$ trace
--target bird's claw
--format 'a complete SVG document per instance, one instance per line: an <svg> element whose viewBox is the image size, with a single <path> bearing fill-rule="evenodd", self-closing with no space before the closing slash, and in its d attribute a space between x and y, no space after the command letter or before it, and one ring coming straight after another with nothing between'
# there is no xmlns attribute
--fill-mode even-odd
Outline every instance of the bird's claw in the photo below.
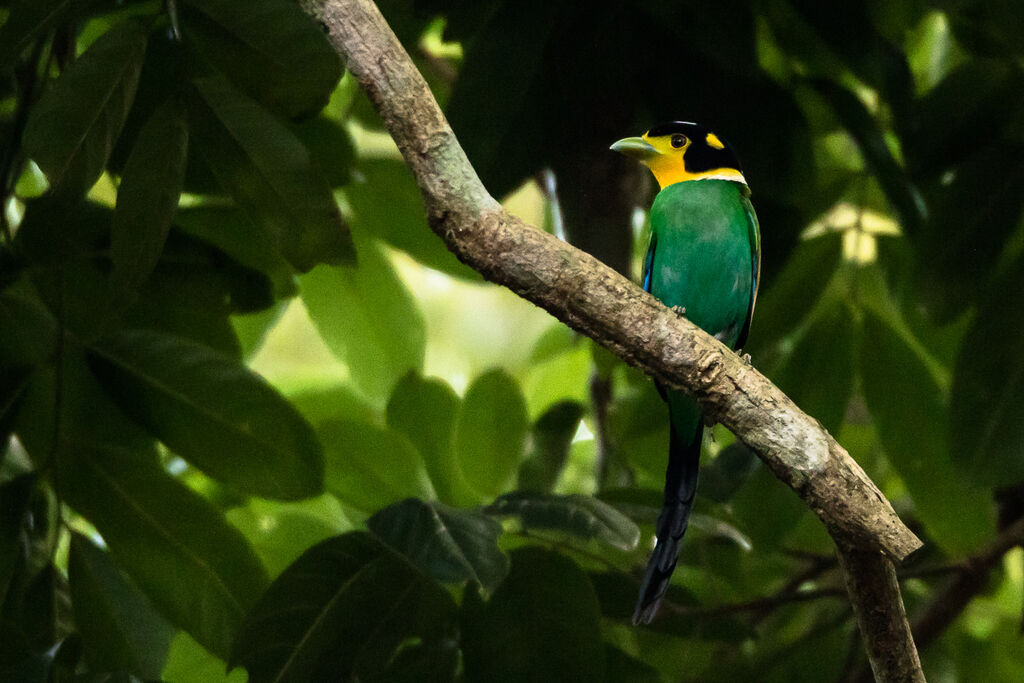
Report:
<svg viewBox="0 0 1024 683"><path fill-rule="evenodd" d="M750 354L748 353L744 353L741 355L741 359L745 362L746 365L751 366L752 364L752 358Z"/></svg>
<svg viewBox="0 0 1024 683"><path fill-rule="evenodd" d="M685 317L686 313L686 308L683 306L671 306L671 310L681 317Z"/></svg>

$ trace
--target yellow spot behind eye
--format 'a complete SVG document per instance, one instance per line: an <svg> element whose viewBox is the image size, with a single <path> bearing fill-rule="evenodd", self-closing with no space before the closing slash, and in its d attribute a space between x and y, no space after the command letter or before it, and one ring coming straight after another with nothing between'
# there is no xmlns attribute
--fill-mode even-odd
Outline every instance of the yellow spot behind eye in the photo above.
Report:
<svg viewBox="0 0 1024 683"><path fill-rule="evenodd" d="M716 149L724 149L724 145L717 136L713 133L709 133L706 137L706 141L708 145Z"/></svg>

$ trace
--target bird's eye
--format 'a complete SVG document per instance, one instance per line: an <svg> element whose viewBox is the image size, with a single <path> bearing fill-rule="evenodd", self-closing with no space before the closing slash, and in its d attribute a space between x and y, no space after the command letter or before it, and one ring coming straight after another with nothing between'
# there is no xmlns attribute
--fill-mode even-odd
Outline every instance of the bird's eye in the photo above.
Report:
<svg viewBox="0 0 1024 683"><path fill-rule="evenodd" d="M682 148L686 144L687 140L686 136L681 134L676 134L671 137L671 143L672 147L678 149Z"/></svg>

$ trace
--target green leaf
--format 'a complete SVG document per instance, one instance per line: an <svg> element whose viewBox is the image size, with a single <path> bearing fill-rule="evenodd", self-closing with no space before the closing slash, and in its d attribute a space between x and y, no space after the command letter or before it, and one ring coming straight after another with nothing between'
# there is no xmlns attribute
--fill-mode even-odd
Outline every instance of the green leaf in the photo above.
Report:
<svg viewBox="0 0 1024 683"><path fill-rule="evenodd" d="M520 489L550 492L554 487L568 460L571 445L584 413L584 405L574 401L561 401L549 408L533 425L531 437L531 450L529 456L521 465L518 475L518 485Z"/></svg>
<svg viewBox="0 0 1024 683"><path fill-rule="evenodd" d="M291 126L291 130L309 151L314 165L322 171L328 183L332 188L349 184L352 179L352 167L355 157L355 151L352 139L342 123L326 116L321 116Z"/></svg>
<svg viewBox="0 0 1024 683"><path fill-rule="evenodd" d="M222 514L207 501L173 479L146 454L100 443L64 442L59 455L59 493L68 504L90 521L103 536L117 564L124 569L157 607L175 625L184 629L210 651L224 658L244 616L268 583L263 567L240 533L227 524Z"/></svg>
<svg viewBox="0 0 1024 683"><path fill-rule="evenodd" d="M606 643L604 650L607 669L606 680L618 683L657 683L661 680L656 669L637 658L630 656L618 648Z"/></svg>
<svg viewBox="0 0 1024 683"><path fill-rule="evenodd" d="M497 540L502 531L500 523L476 510L462 510L439 503L410 498L383 509L367 520L367 528L384 542L404 555L427 575L440 582L457 584L471 581L481 586L486 593L492 593L508 572L508 559L498 547Z"/></svg>
<svg viewBox="0 0 1024 683"><path fill-rule="evenodd" d="M408 497L431 499L435 496L421 458L407 438L399 433L373 425L349 420L326 420L318 426L318 433L325 449L326 469L325 487L345 503L367 512L373 512Z"/></svg>
<svg viewBox="0 0 1024 683"><path fill-rule="evenodd" d="M140 452L149 450L155 458L155 445L152 438L122 412L109 397L88 367L82 347L66 344L59 370L56 363L37 368L22 398L15 425L15 434L35 464L43 465L51 461L60 444L53 441L55 437L102 443L116 443ZM55 422L55 402L59 380L61 388L60 423Z"/></svg>
<svg viewBox="0 0 1024 683"><path fill-rule="evenodd" d="M640 536L640 530L632 520L614 507L596 498L579 494L567 495L542 494L525 491L509 493L500 497L483 510L489 514L502 517L517 517L525 530L544 530L557 531L585 540L596 539L627 552L636 549Z"/></svg>
<svg viewBox="0 0 1024 683"><path fill-rule="evenodd" d="M1017 190L1024 182L1024 145L1002 142L975 149L973 154L955 169L951 182L938 184L934 189L934 213L927 230L918 241L917 267L922 278L921 298L933 317L948 322L976 302L998 268L1007 243L1018 231L1024 207L1024 198Z"/></svg>
<svg viewBox="0 0 1024 683"><path fill-rule="evenodd" d="M914 501L917 514L934 540L952 556L962 556L978 548L995 533L995 515L991 496L985 489L965 480L950 461L945 393L925 363L920 345L872 311L866 309L864 317L864 341L861 345L860 362L864 396L889 461L899 474Z"/></svg>
<svg viewBox="0 0 1024 683"><path fill-rule="evenodd" d="M853 388L854 350L858 331L851 312L842 300L837 298L824 304L824 308L817 312L809 328L804 331L792 351L772 377L779 387L806 412L818 419L827 430L837 434L842 423Z"/></svg>
<svg viewBox="0 0 1024 683"><path fill-rule="evenodd" d="M251 0L243 4L227 0L186 0L183 15L185 34L208 60L261 103L281 115L291 118L308 116L323 108L343 73L339 57L315 22L295 4L286 0Z"/></svg>
<svg viewBox="0 0 1024 683"><path fill-rule="evenodd" d="M188 132L185 111L177 101L168 101L155 112L141 130L125 167L118 193L111 235L110 256L113 266L111 281L114 296L119 298L136 290L146 280L158 261L177 206L183 183L188 145Z"/></svg>
<svg viewBox="0 0 1024 683"><path fill-rule="evenodd" d="M356 532L329 539L308 550L274 582L247 618L232 651L231 666L242 665L248 670L251 683L266 681L365 680L379 672L383 663L391 661L404 642L414 639L444 656L443 642L453 634L456 606L445 591L427 579L369 534Z"/></svg>
<svg viewBox="0 0 1024 683"><path fill-rule="evenodd" d="M970 50L982 54L1003 58L1009 55L1024 56L1024 47L1020 45L1019 37L1024 31L1024 10L1019 3L1009 0L969 0L953 4L948 8L954 35Z"/></svg>
<svg viewBox="0 0 1024 683"><path fill-rule="evenodd" d="M0 609L5 605L9 585L19 564L23 559L21 545L24 526L27 520L32 493L37 482L37 477L31 473L18 476L0 484Z"/></svg>
<svg viewBox="0 0 1024 683"><path fill-rule="evenodd" d="M700 475L700 496L719 503L727 502L739 489L760 464L756 454L740 441L736 441L719 451L712 461L701 464Z"/></svg>
<svg viewBox="0 0 1024 683"><path fill-rule="evenodd" d="M184 232L218 248L240 264L265 274L274 282L276 297L294 296L295 288L292 268L282 255L281 250L274 235L269 233L264 226L252 221L245 212L233 206L205 205L177 210L174 220L175 226Z"/></svg>
<svg viewBox="0 0 1024 683"><path fill-rule="evenodd" d="M353 173L353 182L345 187L345 196L353 209L352 223L364 231L411 255L422 264L454 276L479 281L481 276L457 259L446 247L443 241L429 228L422 196L411 172L402 160L394 159L367 159L360 161Z"/></svg>
<svg viewBox="0 0 1024 683"><path fill-rule="evenodd" d="M34 366L46 360L56 346L57 322L40 298L38 293L27 277L21 277L18 281L0 291L0 360L0 366L7 370ZM6 391L0 391L0 395L7 396ZM0 415L4 410L0 404ZM13 381L9 386L14 387Z"/></svg>
<svg viewBox="0 0 1024 683"><path fill-rule="evenodd" d="M469 158L489 188L499 196L511 189L525 174L518 158L512 164L514 170L506 170L511 160L503 153L507 148L503 145L518 118L537 98L527 96L541 72L544 54L556 25L560 3L534 1L526 3L502 3L486 22L469 45L464 63L449 100L446 113ZM541 149L543 140L529 140L517 139L512 147L537 157L533 150ZM508 59L509 54L516 54L516 59ZM538 169L542 160L537 158Z"/></svg>
<svg viewBox="0 0 1024 683"><path fill-rule="evenodd" d="M309 422L315 426L330 420L344 419L375 424L381 421L378 412L366 402L347 385L339 383L328 386L309 389L289 396L289 400Z"/></svg>
<svg viewBox="0 0 1024 683"><path fill-rule="evenodd" d="M490 499L504 491L517 470L524 456L524 449L528 426L525 402L517 383L505 371L493 370L477 377L467 390L456 420L454 436L454 450L459 468L468 484L484 499Z"/></svg>
<svg viewBox="0 0 1024 683"><path fill-rule="evenodd" d="M62 19L65 13L76 4L73 0L14 0L10 4L7 20L0 28L0 72L6 73L32 40L40 37Z"/></svg>
<svg viewBox="0 0 1024 683"><path fill-rule="evenodd" d="M145 679L155 679L160 677L173 633L171 626L158 615L140 591L121 574L108 553L104 552L83 535L73 531L68 558L68 576L76 627L83 639L85 659L93 671L126 671Z"/></svg>
<svg viewBox="0 0 1024 683"><path fill-rule="evenodd" d="M597 595L587 577L572 561L556 553L535 547L527 547L513 551L510 574L485 605L467 596L463 607L462 640L466 676L468 680L496 683L527 681L602 681L606 677Z"/></svg>
<svg viewBox="0 0 1024 683"><path fill-rule="evenodd" d="M233 88L223 77L211 76L193 80L198 97L192 99L190 123L195 145L219 183L257 223L278 241L285 256L298 270L306 271L319 263L352 265L355 258L351 237L325 178L313 165L308 151L289 129L261 106Z"/></svg>
<svg viewBox="0 0 1024 683"><path fill-rule="evenodd" d="M1024 259L1020 259L1007 274L995 283L963 339L955 368L949 418L952 457L975 481L992 486L1016 485L1024 479L1024 423L1018 417L1024 413L1024 357L1019 342L1024 331Z"/></svg>
<svg viewBox="0 0 1024 683"><path fill-rule="evenodd" d="M423 459L432 483L440 501L457 506L467 506L478 502L476 494L469 488L455 458L452 444L455 420L461 405L460 399L448 384L442 380L434 378L424 378L412 372L405 375L395 387L387 406L387 423L389 427L404 434L415 445Z"/></svg>
<svg viewBox="0 0 1024 683"><path fill-rule="evenodd" d="M762 354L789 334L805 320L817 303L841 264L842 250L842 236L838 233L830 233L819 237L800 241L787 257L783 270L767 288L759 294L756 304L751 335L747 350L752 354L754 364L763 364Z"/></svg>
<svg viewBox="0 0 1024 683"><path fill-rule="evenodd" d="M279 575L306 550L320 541L352 528L339 514L332 515L327 512L340 506L329 495L293 504L251 499L246 505L232 508L225 513L228 521L243 533L263 562L272 578Z"/></svg>
<svg viewBox="0 0 1024 683"><path fill-rule="evenodd" d="M168 656L167 664L162 674L162 680L178 683L247 683L246 671L239 669L227 673L225 662L211 654L186 633L180 630L173 639Z"/></svg>
<svg viewBox="0 0 1024 683"><path fill-rule="evenodd" d="M290 500L312 496L322 490L322 452L313 430L294 408L261 378L237 362L187 340L150 331L137 330L117 332L90 346L90 361L105 387L123 409L175 452L215 478L239 490L271 498Z"/></svg>
<svg viewBox="0 0 1024 683"><path fill-rule="evenodd" d="M52 186L70 195L80 195L90 188L101 175L123 125L135 94L146 48L146 34L140 26L127 21L110 30L94 42L43 95L32 111L23 138L25 150L44 172Z"/></svg>
<svg viewBox="0 0 1024 683"><path fill-rule="evenodd" d="M886 142L881 129L864 104L849 90L830 81L820 80L812 84L833 110L840 121L855 139L868 166L877 179L894 211L898 214L901 225L908 234L917 234L928 215L928 211L918 190L893 155Z"/></svg>
<svg viewBox="0 0 1024 683"><path fill-rule="evenodd" d="M383 406L397 381L409 371L422 369L426 342L425 322L415 300L400 279L391 264L375 241L357 234L356 241L360 265L357 269L318 268L300 278L300 287L303 301L321 336L334 354L347 365L356 385L372 403Z"/></svg>

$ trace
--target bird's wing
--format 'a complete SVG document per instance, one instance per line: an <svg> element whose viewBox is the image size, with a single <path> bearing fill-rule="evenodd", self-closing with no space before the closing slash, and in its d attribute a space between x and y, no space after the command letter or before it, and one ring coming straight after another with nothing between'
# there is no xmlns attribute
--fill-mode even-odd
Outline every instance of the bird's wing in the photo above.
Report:
<svg viewBox="0 0 1024 683"><path fill-rule="evenodd" d="M736 343L735 349L742 348L746 342L750 327L756 302L759 284L761 259L761 251L759 223L748 199L744 202L748 225L748 237L751 248L752 274L750 302L744 324Z"/></svg>
<svg viewBox="0 0 1024 683"><path fill-rule="evenodd" d="M644 260L642 272L642 286L644 290L650 293L651 291L652 277L651 277L656 244L656 233L652 232L651 235L647 252Z"/></svg>

